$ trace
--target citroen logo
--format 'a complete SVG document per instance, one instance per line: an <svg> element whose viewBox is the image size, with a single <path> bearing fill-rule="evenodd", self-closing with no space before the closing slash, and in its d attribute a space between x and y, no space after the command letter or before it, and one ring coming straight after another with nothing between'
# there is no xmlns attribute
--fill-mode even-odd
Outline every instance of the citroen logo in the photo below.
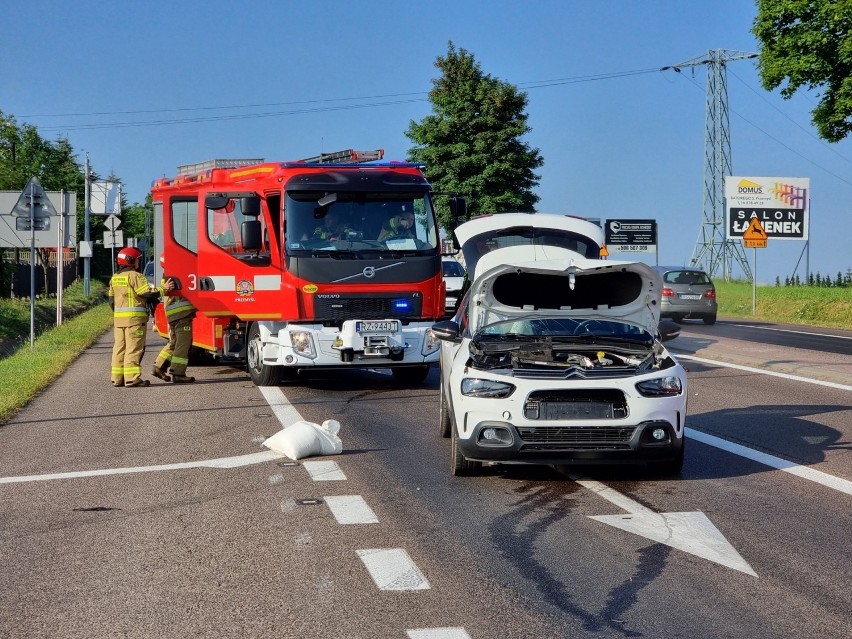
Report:
<svg viewBox="0 0 852 639"><path fill-rule="evenodd" d="M363 269L363 275L367 278L373 278L375 275L376 269L372 266L368 266Z"/></svg>

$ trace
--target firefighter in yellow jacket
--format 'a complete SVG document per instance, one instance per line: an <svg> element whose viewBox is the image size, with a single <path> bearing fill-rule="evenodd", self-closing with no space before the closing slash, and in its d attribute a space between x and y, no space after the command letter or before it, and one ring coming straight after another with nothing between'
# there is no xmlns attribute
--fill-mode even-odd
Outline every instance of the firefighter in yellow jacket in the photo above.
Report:
<svg viewBox="0 0 852 639"><path fill-rule="evenodd" d="M169 340L167 344L161 351L153 367L153 375L161 380L177 383L189 383L194 382L196 378L186 375L186 371L189 361L189 354L192 344L192 320L195 314L196 310L192 303L180 294L177 289L171 289L166 292L163 303L169 329ZM161 287L172 281L164 275ZM165 259L162 255L159 262L165 269ZM170 375L166 373L171 363Z"/></svg>
<svg viewBox="0 0 852 639"><path fill-rule="evenodd" d="M150 386L150 381L141 379L141 360L144 354L148 313L146 302L151 299L157 299L164 291L173 288L173 283L168 283L159 289L153 289L139 269L142 253L134 247L125 247L119 251L116 259L119 269L110 280L108 292L109 303L113 310L114 342L111 370L111 379L113 387L129 387Z"/></svg>

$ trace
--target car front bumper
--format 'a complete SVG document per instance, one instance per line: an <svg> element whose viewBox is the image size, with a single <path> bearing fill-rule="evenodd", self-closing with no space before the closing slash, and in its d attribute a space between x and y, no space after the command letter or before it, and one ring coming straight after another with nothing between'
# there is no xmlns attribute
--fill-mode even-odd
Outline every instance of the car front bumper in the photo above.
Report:
<svg viewBox="0 0 852 639"><path fill-rule="evenodd" d="M675 459L679 454L683 445L683 429L663 420L654 420L627 426L516 426L507 422L487 420L476 425L467 439L458 439L457 444L464 457L476 461L561 465L578 464L634 464L646 462L663 462ZM653 432L665 430L665 438L661 440L654 439Z"/></svg>

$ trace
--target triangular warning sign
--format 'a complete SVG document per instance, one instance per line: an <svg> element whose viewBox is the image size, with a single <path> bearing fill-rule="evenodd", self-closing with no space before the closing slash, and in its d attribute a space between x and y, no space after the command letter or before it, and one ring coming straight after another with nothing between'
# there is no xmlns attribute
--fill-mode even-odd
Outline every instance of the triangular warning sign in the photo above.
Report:
<svg viewBox="0 0 852 639"><path fill-rule="evenodd" d="M757 217L751 218L749 226L742 236L743 240L767 240L767 235Z"/></svg>
<svg viewBox="0 0 852 639"><path fill-rule="evenodd" d="M36 177L31 177L27 184L22 191L16 204L11 211L12 215L20 217L30 217L31 213L31 195L34 200L34 204L32 212L34 217L39 218L58 215L53 205Z"/></svg>

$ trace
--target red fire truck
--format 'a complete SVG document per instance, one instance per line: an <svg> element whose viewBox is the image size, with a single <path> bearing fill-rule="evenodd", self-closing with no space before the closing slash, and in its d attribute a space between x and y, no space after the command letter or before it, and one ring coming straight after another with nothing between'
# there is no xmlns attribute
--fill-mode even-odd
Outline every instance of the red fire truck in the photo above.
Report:
<svg viewBox="0 0 852 639"><path fill-rule="evenodd" d="M388 368L401 383L420 383L439 356L439 345L427 329L445 315L445 289L442 276L440 236L430 187L418 164L380 161L384 152L347 150L298 161L269 163L261 160L216 160L179 167L177 177L155 180L152 189L156 254L163 256L165 275L176 280L182 292L198 309L193 325L194 346L223 359L242 359L256 385L274 385L301 370L345 367ZM154 315L158 333L167 335L167 326L161 304ZM453 214L463 215L464 200L452 199ZM410 231L398 220L414 218ZM157 259L157 281L164 275Z"/></svg>

